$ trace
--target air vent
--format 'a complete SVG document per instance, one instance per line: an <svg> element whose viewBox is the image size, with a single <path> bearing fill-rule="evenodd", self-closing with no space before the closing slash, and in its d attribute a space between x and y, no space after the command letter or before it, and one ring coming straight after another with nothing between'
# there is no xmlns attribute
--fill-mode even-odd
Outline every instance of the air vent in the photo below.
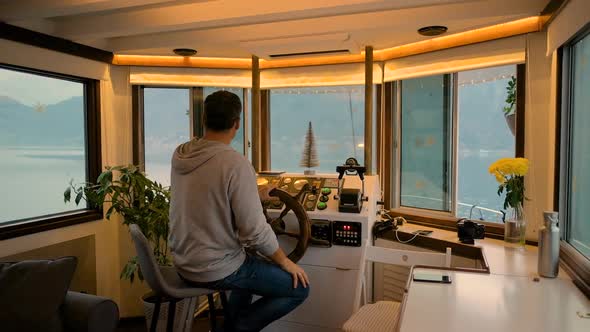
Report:
<svg viewBox="0 0 590 332"><path fill-rule="evenodd" d="M241 41L240 46L251 53L267 60L278 59L282 59L301 57L320 56L344 54L354 54L358 48L356 44L350 37L348 33L334 33L332 34L309 35L301 36L286 36L268 39Z"/></svg>
<svg viewBox="0 0 590 332"><path fill-rule="evenodd" d="M347 54L350 54L350 51L347 49L338 49L336 50L312 51L308 52L287 53L281 54L270 54L269 57L272 58L296 57L304 56L323 55Z"/></svg>

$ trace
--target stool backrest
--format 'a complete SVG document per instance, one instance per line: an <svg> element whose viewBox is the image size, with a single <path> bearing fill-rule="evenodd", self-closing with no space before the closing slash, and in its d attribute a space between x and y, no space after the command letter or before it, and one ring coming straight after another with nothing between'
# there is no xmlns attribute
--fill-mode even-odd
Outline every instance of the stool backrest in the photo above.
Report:
<svg viewBox="0 0 590 332"><path fill-rule="evenodd" d="M159 267L156 261L151 248L146 238L137 224L131 224L129 227L132 238L137 252L139 265L140 265L141 271L144 278L152 290L159 295L163 296L168 295L167 289L167 285L162 275Z"/></svg>

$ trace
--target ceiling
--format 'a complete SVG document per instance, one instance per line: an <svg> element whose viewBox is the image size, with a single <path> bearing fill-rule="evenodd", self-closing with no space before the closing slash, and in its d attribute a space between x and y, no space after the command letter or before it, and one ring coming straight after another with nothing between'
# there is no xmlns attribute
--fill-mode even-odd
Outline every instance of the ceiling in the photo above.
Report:
<svg viewBox="0 0 590 332"><path fill-rule="evenodd" d="M199 51L198 56L215 57L249 58L253 54L265 58L274 53L294 53L344 49L357 55L365 46L370 45L377 49L387 48L427 39L416 32L419 27L430 25L445 25L449 34L537 15L544 9L549 0L295 0L103 0L0 0L0 21L122 54L171 55L174 48L193 48Z"/></svg>

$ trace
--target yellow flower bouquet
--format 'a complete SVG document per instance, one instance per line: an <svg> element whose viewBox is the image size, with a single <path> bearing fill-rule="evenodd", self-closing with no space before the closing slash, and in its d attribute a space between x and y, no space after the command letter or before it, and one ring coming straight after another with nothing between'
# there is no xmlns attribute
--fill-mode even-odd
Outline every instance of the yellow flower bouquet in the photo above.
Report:
<svg viewBox="0 0 590 332"><path fill-rule="evenodd" d="M499 184L498 195L500 195L506 190L506 197L504 203L504 209L508 209L510 207L514 209L522 209L522 204L525 198L524 176L528 173L529 167L529 160L525 158L502 158L493 163L489 168L489 172L495 176Z"/></svg>

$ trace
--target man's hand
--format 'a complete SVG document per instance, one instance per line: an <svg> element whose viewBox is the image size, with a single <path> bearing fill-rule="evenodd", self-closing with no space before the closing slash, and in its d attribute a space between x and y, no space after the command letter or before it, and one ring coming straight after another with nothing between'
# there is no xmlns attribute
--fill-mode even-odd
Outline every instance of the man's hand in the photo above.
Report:
<svg viewBox="0 0 590 332"><path fill-rule="evenodd" d="M277 197L270 196L270 192L274 189L276 188L276 186L266 184L268 185L258 186L258 193L261 201L278 200L280 199Z"/></svg>
<svg viewBox="0 0 590 332"><path fill-rule="evenodd" d="M301 283L305 289L309 284L309 279L307 275L303 269L296 264L291 261L285 254L280 247L274 254L269 257L269 258L292 276L293 280L293 288L297 288L298 283L301 282Z"/></svg>
<svg viewBox="0 0 590 332"><path fill-rule="evenodd" d="M293 288L297 288L298 282L300 282L304 288L307 288L309 281L308 277L304 270L299 266L291 261L290 259L286 258L285 262L280 265L282 269L291 274L293 281Z"/></svg>

